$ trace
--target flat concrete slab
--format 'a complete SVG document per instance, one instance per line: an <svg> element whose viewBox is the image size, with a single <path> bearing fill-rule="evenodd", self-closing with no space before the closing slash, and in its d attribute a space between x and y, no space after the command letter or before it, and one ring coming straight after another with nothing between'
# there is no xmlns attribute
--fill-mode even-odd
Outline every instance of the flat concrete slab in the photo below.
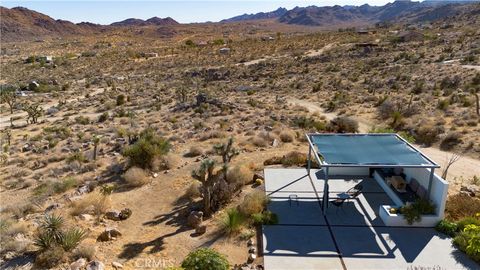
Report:
<svg viewBox="0 0 480 270"><path fill-rule="evenodd" d="M270 194L271 201L267 208L279 216L279 225L263 226L264 265L267 270L315 269L366 270L398 270L433 269L437 270L464 269L480 269L479 265L452 246L451 239L439 234L432 228L414 228L386 227L378 216L379 205L394 204L373 179L349 177L330 179L330 199L336 198L337 194L344 192L360 182L364 187L362 193L355 199L347 201L341 209L330 205L327 213L324 217L320 205L323 194L323 180L318 179L315 175L308 177L305 169L265 169L266 194ZM296 195L297 200L290 200L290 195Z"/></svg>
<svg viewBox="0 0 480 270"><path fill-rule="evenodd" d="M267 194L273 193L272 195L278 192L314 192L314 190L306 169L264 169L265 179L270 179L267 181L265 181L265 187ZM315 183L315 188L323 188L323 183L317 182L319 183Z"/></svg>
<svg viewBox="0 0 480 270"><path fill-rule="evenodd" d="M274 213L276 213L279 219L279 224L284 225L327 225L320 206L318 200L315 198L301 198L297 201L290 201L289 199L285 199L273 198L268 205L268 209Z"/></svg>
<svg viewBox="0 0 480 270"><path fill-rule="evenodd" d="M376 193L361 193L356 199L345 201L341 207L337 207L331 204L329 206L326 217L332 226L337 225L364 226L385 226L378 214L380 205L385 205L394 204L386 194ZM331 198L334 199L336 194L330 193Z"/></svg>
<svg viewBox="0 0 480 270"><path fill-rule="evenodd" d="M293 226L273 225L263 227L264 261L265 269L288 270L299 269L303 270L334 269L343 269L332 238L326 226Z"/></svg>
<svg viewBox="0 0 480 270"><path fill-rule="evenodd" d="M403 228L381 227L339 227L333 226L332 229L334 236L347 269L370 270L403 269L479 269L479 265L472 261L464 254L458 251L452 246L450 238L446 238L431 228Z"/></svg>

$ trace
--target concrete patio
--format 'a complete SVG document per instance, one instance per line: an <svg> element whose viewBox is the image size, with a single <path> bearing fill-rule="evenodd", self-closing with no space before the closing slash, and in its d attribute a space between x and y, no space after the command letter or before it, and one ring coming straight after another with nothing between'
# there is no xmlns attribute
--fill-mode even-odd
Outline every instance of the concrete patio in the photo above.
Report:
<svg viewBox="0 0 480 270"><path fill-rule="evenodd" d="M387 227L378 216L379 205L391 203L390 199L375 181L367 177L335 177L330 179L330 198L335 198L337 194L345 191L359 183L364 186L362 193L357 199L348 201L340 210L330 205L325 216L322 211L323 181L321 176L317 178L318 170L309 177L305 169L265 169L265 181L266 193L272 200L267 208L279 216L279 225L263 226L264 265L266 270L275 269L363 269L367 270L384 269L478 269L478 265L451 245L451 239L430 228L415 228Z"/></svg>

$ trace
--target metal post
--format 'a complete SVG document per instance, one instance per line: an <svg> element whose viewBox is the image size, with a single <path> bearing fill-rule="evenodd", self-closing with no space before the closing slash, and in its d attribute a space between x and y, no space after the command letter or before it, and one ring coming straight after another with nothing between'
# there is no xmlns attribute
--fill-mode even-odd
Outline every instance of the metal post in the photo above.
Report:
<svg viewBox="0 0 480 270"><path fill-rule="evenodd" d="M323 214L326 215L327 207L328 209L329 197L329 190L328 179L329 169L327 166L325 169L325 181L324 188L323 205Z"/></svg>
<svg viewBox="0 0 480 270"><path fill-rule="evenodd" d="M311 165L311 157L312 147L310 143L309 145L308 160L307 166L308 172L309 176L310 175Z"/></svg>
<svg viewBox="0 0 480 270"><path fill-rule="evenodd" d="M432 185L434 174L434 168L430 168L430 174L428 187L427 194L429 200L430 198L430 197Z"/></svg>

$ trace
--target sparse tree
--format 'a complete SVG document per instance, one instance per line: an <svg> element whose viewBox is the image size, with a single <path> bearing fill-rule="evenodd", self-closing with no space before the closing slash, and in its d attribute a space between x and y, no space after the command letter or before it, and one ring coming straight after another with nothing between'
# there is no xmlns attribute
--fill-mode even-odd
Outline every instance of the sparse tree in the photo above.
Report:
<svg viewBox="0 0 480 270"><path fill-rule="evenodd" d="M211 215L213 211L212 208L212 193L215 185L217 181L217 177L214 173L215 166L215 162L210 159L206 159L201 163L200 167L192 172L192 177L196 179L202 183L202 187L201 191L203 199L203 206L204 214L207 216Z"/></svg>
<svg viewBox="0 0 480 270"><path fill-rule="evenodd" d="M442 174L442 178L445 179L447 178L449 168L461 158L458 154L453 154L449 156L447 156L447 164L444 169Z"/></svg>
<svg viewBox="0 0 480 270"><path fill-rule="evenodd" d="M186 103L188 99L188 89L186 87L182 86L178 88L177 88L175 92L177 99L178 102L184 104L182 103Z"/></svg>
<svg viewBox="0 0 480 270"><path fill-rule="evenodd" d="M5 103L9 106L10 110L10 113L13 114L13 111L17 103L17 96L15 92L15 87L11 86L7 86L5 87L1 87L0 90L0 95L1 103Z"/></svg>
<svg viewBox="0 0 480 270"><path fill-rule="evenodd" d="M23 103L22 110L26 112L27 112L27 118L26 120L27 124L32 123L38 123L38 119L43 113L43 109L40 105L39 103L25 103L24 105Z"/></svg>

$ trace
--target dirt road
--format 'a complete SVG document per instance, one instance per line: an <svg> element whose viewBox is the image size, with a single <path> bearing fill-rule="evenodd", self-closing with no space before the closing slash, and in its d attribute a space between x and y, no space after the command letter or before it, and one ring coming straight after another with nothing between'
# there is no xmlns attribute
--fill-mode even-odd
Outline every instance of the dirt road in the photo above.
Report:
<svg viewBox="0 0 480 270"><path fill-rule="evenodd" d="M461 158L454 164L450 167L447 178L449 181L454 180L462 181L462 179L467 180L471 179L475 176L480 176L480 160L475 159L465 156L461 156ZM437 172L440 176L443 171L443 169L446 165L449 157L453 155L453 153L444 151L431 147L422 147L415 145L418 149L437 163L442 167ZM338 116L334 113L328 113L322 108L314 102L292 98L290 98L286 101L291 104L304 107L311 112L317 112L325 116L328 121ZM359 123L359 133L367 133L373 125L363 119L355 118Z"/></svg>

